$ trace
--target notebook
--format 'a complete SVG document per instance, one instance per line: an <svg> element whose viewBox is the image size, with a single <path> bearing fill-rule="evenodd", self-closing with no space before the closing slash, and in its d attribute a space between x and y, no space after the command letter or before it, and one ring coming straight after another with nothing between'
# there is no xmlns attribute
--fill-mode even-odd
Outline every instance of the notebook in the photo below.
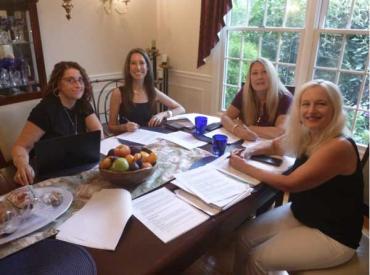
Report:
<svg viewBox="0 0 370 275"><path fill-rule="evenodd" d="M35 156L33 165L36 173L36 181L44 180L48 178L66 176L76 174L86 170L90 169L98 163L100 158L100 139L101 135L99 130L92 132L84 133L76 135L66 136L43 140L41 140L35 144L34 148Z"/></svg>

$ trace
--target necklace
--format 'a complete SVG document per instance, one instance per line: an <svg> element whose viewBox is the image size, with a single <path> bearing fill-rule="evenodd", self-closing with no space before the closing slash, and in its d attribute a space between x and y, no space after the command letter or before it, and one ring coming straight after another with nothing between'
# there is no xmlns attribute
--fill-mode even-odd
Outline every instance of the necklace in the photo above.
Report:
<svg viewBox="0 0 370 275"><path fill-rule="evenodd" d="M74 134L76 135L78 134L77 127L77 116L78 115L74 114L74 123L71 116L69 112L66 108L63 107L63 109L67 116L70 123L71 123L72 127L74 130Z"/></svg>
<svg viewBox="0 0 370 275"><path fill-rule="evenodd" d="M262 119L264 115L264 111L265 105L264 103L262 106L262 108L260 108L258 116L256 121L256 125L259 125L260 124Z"/></svg>

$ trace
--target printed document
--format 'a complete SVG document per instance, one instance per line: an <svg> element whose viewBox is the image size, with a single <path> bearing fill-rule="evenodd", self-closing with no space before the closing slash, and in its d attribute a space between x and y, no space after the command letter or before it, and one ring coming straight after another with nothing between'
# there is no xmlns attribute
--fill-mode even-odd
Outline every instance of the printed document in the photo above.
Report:
<svg viewBox="0 0 370 275"><path fill-rule="evenodd" d="M209 216L190 205L180 199L173 193L166 188L161 188L138 198L133 201L133 213L137 219L138 219L161 240L166 243L188 231L207 220Z"/></svg>
<svg viewBox="0 0 370 275"><path fill-rule="evenodd" d="M174 120L183 118L187 118L188 119L195 125L195 117L198 116L203 116L207 117L207 125L214 123L218 123L222 120L219 117L206 115L205 114L193 113L186 113L188 114L183 114L174 116L170 118L167 119L170 120Z"/></svg>
<svg viewBox="0 0 370 275"><path fill-rule="evenodd" d="M65 222L59 226L59 232L56 237L57 239L89 247L101 249L115 250L125 226L132 214L131 201L131 196L129 192L123 189L105 189L93 194L93 197L78 211L70 218Z"/></svg>
<svg viewBox="0 0 370 275"><path fill-rule="evenodd" d="M155 142L155 140L159 138L164 138L162 137L166 135L165 134L147 130L138 128L136 131L132 132L126 132L115 137L117 138L137 143L145 145L147 145Z"/></svg>
<svg viewBox="0 0 370 275"><path fill-rule="evenodd" d="M227 144L231 144L236 142L240 140L240 138L239 138L228 131L224 128L220 128L213 131L207 133L204 135L211 138L214 136L212 135L219 134L226 135L228 137Z"/></svg>
<svg viewBox="0 0 370 275"><path fill-rule="evenodd" d="M172 142L177 144L189 150L190 150L204 145L208 143L199 140L193 137L193 135L182 131L178 131L176 132L170 133L162 137L165 139Z"/></svg>

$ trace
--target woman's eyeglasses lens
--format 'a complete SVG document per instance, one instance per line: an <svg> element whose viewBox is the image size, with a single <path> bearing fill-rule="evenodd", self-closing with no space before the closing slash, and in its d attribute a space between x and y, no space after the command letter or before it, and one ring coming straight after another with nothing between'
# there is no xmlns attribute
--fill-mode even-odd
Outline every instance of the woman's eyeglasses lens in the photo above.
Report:
<svg viewBox="0 0 370 275"><path fill-rule="evenodd" d="M81 77L77 79L73 78L74 77L70 77L66 78L63 78L64 81L71 85L73 85L79 83L80 85L84 85L84 82L82 77Z"/></svg>

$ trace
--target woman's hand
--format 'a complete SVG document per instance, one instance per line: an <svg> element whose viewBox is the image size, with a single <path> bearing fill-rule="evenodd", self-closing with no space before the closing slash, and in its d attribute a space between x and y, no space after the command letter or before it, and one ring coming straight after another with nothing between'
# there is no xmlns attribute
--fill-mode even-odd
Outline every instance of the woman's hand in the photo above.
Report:
<svg viewBox="0 0 370 275"><path fill-rule="evenodd" d="M151 127L156 127L160 125L163 120L163 119L167 117L167 112L163 112L159 113L153 116L148 123L148 126Z"/></svg>
<svg viewBox="0 0 370 275"><path fill-rule="evenodd" d="M139 127L140 126L136 123L132 122L126 122L128 123L124 124L127 132L132 132L136 131Z"/></svg>
<svg viewBox="0 0 370 275"><path fill-rule="evenodd" d="M15 182L16 182L21 185L25 185L32 184L34 180L35 174L33 168L27 163L23 163L25 164L18 164L17 171L15 174L14 178Z"/></svg>
<svg viewBox="0 0 370 275"><path fill-rule="evenodd" d="M233 151L230 158L229 163L233 168L239 171L246 173L246 169L247 169L249 165L246 162L244 157L245 151L244 149Z"/></svg>

